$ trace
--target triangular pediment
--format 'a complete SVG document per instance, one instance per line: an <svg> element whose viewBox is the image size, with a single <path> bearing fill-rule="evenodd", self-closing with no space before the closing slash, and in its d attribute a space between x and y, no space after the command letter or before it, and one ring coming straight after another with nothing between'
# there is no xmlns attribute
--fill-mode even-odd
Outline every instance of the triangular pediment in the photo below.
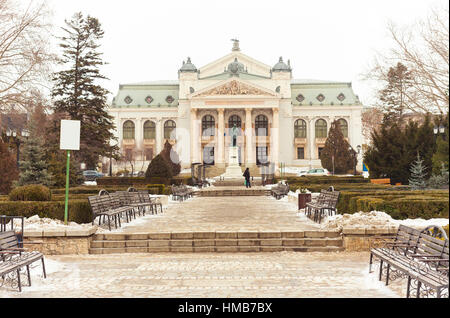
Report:
<svg viewBox="0 0 450 318"><path fill-rule="evenodd" d="M205 89L196 93L192 97L220 96L266 96L275 97L278 95L276 93L261 87L247 83L237 79L231 79L217 85Z"/></svg>
<svg viewBox="0 0 450 318"><path fill-rule="evenodd" d="M205 78L219 74L221 74L227 67L231 63L236 59L245 66L248 71L248 73L253 74L260 76L266 77L270 77L270 73L271 67L257 60L238 51L239 52L233 52L204 66L200 68L200 78Z"/></svg>

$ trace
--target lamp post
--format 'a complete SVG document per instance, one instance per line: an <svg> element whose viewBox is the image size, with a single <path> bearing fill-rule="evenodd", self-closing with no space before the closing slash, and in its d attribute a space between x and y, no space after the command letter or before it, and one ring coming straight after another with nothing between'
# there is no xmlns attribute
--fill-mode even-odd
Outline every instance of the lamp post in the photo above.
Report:
<svg viewBox="0 0 450 318"><path fill-rule="evenodd" d="M357 156L360 152L361 151L361 147L359 144L357 147L357 151L358 149L357 153L350 144L349 149L349 151L352 153L353 157L353 163L354 171L354 175L356 175L356 164L357 164L356 162Z"/></svg>
<svg viewBox="0 0 450 318"><path fill-rule="evenodd" d="M26 129L22 129L21 131L9 129L7 129L6 134L7 137L9 142L13 142L16 146L17 154L16 161L17 159L17 167L19 168L20 157L20 153L21 137L25 137L25 138L29 137L29 133Z"/></svg>
<svg viewBox="0 0 450 318"><path fill-rule="evenodd" d="M441 124L439 127L437 126L434 127L433 131L435 135L437 135L444 134L445 132L445 127Z"/></svg>

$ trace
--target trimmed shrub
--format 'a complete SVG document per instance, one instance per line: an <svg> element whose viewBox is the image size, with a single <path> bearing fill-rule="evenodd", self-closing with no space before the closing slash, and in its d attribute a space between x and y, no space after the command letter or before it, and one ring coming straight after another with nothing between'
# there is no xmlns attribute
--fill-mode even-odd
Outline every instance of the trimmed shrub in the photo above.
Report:
<svg viewBox="0 0 450 318"><path fill-rule="evenodd" d="M42 202L34 201L35 202L27 201L0 201L0 214L7 215L31 217L30 216L37 215L42 218L48 218L57 219L63 221L64 217L65 201L40 201ZM92 222L92 214L88 200L70 200L68 207L68 219L70 222L83 223L87 223Z"/></svg>
<svg viewBox="0 0 450 318"><path fill-rule="evenodd" d="M41 185L24 185L26 186L17 187L12 190L9 195L9 200L14 201L51 201L51 192L49 188L45 186Z"/></svg>
<svg viewBox="0 0 450 318"><path fill-rule="evenodd" d="M274 178L275 183L276 183L282 180L286 180L290 184L300 184L304 185L309 184L327 184L331 185L347 183L365 184L369 184L370 180L360 176L339 177L335 176L308 176L302 177L294 176L296 177Z"/></svg>
<svg viewBox="0 0 450 318"><path fill-rule="evenodd" d="M87 194L94 195L98 194L100 190L104 189L108 191L109 192L121 191L125 191L127 190L129 186L103 186L97 187L91 186L89 187L81 187L69 188L69 193L70 195L77 194ZM65 194L65 189L59 188L61 189L52 189L52 194L59 195ZM141 185L142 186L135 186L133 187L139 190L146 190L146 187Z"/></svg>
<svg viewBox="0 0 450 318"><path fill-rule="evenodd" d="M147 183L156 183L155 177L156 178L160 179L158 183L165 184L169 184L172 177L172 172L171 168L164 159L161 155L157 155L150 163L146 172L145 178Z"/></svg>
<svg viewBox="0 0 450 318"><path fill-rule="evenodd" d="M101 178L97 178L96 181L98 186L126 186L145 185L146 181L144 177L103 177Z"/></svg>

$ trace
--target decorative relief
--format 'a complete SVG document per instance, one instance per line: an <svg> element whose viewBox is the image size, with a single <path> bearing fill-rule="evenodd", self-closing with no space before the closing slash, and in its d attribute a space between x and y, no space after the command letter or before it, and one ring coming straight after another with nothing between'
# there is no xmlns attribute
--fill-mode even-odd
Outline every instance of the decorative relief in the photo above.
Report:
<svg viewBox="0 0 450 318"><path fill-rule="evenodd" d="M247 85L239 82L235 80L233 80L221 86L214 88L199 95L200 96L226 95L255 95L274 96L274 95L256 88Z"/></svg>

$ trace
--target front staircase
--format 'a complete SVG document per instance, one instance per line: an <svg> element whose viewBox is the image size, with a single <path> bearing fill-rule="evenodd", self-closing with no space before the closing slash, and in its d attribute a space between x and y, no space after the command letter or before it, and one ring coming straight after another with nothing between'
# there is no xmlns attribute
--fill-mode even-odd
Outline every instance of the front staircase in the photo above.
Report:
<svg viewBox="0 0 450 318"><path fill-rule="evenodd" d="M174 233L150 233L128 234L118 233L96 234L91 242L89 253L94 254L137 253L162 253L166 252L181 253L204 252L208 253L215 252L280 252L284 251L305 252L329 252L344 251L343 240L339 232L324 231L280 232L247 231L249 232L196 232Z"/></svg>

